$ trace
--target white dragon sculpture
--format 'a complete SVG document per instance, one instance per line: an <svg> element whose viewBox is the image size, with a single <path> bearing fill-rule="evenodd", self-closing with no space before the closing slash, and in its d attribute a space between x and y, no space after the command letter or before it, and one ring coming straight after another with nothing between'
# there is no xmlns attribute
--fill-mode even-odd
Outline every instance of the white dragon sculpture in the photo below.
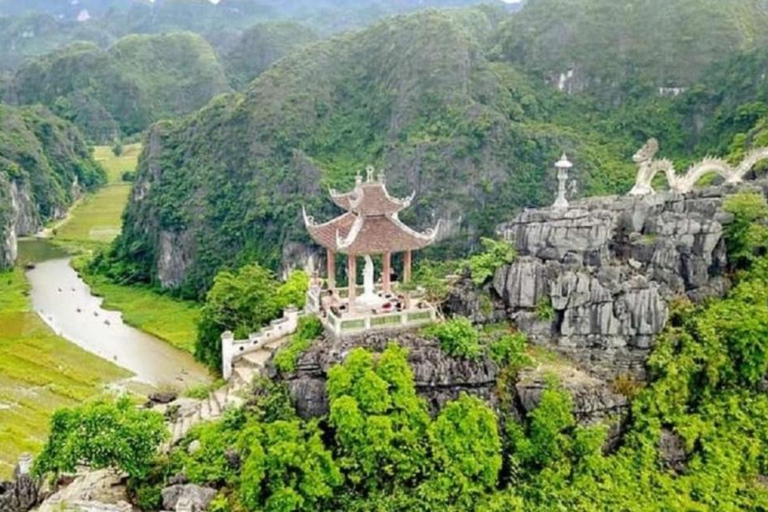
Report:
<svg viewBox="0 0 768 512"><path fill-rule="evenodd" d="M747 173L759 162L768 158L768 148L758 148L749 152L739 165L734 167L724 160L709 157L690 167L684 175L677 175L673 164L669 159L653 160L659 149L659 142L655 139L650 139L633 157L633 161L638 165L638 171L635 185L629 194L636 196L641 196L653 194L652 182L657 173L664 172L671 190L680 193L690 193L699 179L710 173L715 173L722 177L726 183L740 183Z"/></svg>

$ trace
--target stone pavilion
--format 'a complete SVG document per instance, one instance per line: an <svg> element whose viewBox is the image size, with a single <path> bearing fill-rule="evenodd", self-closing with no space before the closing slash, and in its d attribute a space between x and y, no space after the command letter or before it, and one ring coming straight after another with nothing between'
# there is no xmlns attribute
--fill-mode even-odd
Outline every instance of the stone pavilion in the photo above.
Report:
<svg viewBox="0 0 768 512"><path fill-rule="evenodd" d="M368 167L365 181L358 172L354 189L346 194L330 190L331 200L346 212L326 223L318 223L304 211L304 221L310 236L326 250L327 274L325 283L314 277L308 296L308 310L319 313L328 329L338 335L351 334L368 330L415 326L433 321L436 313L434 307L414 294L406 291L411 280L413 252L427 247L435 242L439 226L424 232L414 230L399 220L398 213L410 206L414 195L402 200L391 196L386 187L383 172L376 177L373 167ZM338 255L346 255L348 287L336 287L336 264ZM402 283L393 282L393 255L403 254ZM363 287L358 286L358 259L363 259ZM377 280L374 258L381 258L381 270Z"/></svg>

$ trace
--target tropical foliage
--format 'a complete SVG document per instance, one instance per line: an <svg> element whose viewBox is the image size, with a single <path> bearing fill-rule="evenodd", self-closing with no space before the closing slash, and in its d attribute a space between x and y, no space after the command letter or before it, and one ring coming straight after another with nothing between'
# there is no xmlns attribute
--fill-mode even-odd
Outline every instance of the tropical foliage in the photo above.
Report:
<svg viewBox="0 0 768 512"><path fill-rule="evenodd" d="M73 473L79 466L87 465L95 469L112 468L126 473L133 478L146 477L153 464L159 444L169 435L161 415L155 412L140 410L126 397L116 400L101 400L71 409L63 409L56 412L51 421L51 434L43 451L36 461L36 472L41 475L48 474Z"/></svg>
<svg viewBox="0 0 768 512"><path fill-rule="evenodd" d="M217 276L203 306L198 327L198 337L195 347L195 355L199 360L215 370L221 369L221 334L225 331L232 331L240 340L283 314L284 309L290 306L304 308L309 281L305 273L298 271L292 273L284 283L279 283L271 271L257 264L253 264L244 267L236 272L224 271Z"/></svg>

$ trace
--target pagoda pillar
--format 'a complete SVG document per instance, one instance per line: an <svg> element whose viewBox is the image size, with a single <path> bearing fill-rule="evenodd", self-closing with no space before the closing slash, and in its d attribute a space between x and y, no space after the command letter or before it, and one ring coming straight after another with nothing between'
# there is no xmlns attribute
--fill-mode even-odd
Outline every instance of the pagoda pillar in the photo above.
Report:
<svg viewBox="0 0 768 512"><path fill-rule="evenodd" d="M327 250L327 280L329 289L334 289L336 286L335 277L336 279L336 266L335 255L336 257L335 251Z"/></svg>
<svg viewBox="0 0 768 512"><path fill-rule="evenodd" d="M357 271L356 270L356 256L349 253L348 258L348 285L349 293L348 297L350 309L351 309L355 301L357 295L356 280Z"/></svg>
<svg viewBox="0 0 768 512"><path fill-rule="evenodd" d="M412 250L408 249L405 253L404 260L403 282L407 283L411 281L412 273Z"/></svg>
<svg viewBox="0 0 768 512"><path fill-rule="evenodd" d="M383 254L382 282L383 291L386 293L391 293L391 252L387 252Z"/></svg>

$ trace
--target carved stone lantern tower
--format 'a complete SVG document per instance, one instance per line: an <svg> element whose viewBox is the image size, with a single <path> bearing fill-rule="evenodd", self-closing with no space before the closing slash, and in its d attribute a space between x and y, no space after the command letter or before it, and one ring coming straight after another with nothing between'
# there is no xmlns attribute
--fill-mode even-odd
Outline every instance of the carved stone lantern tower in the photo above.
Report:
<svg viewBox="0 0 768 512"><path fill-rule="evenodd" d="M569 204L566 198L566 187L568 179L568 172L573 166L564 153L560 160L555 165L557 170L558 188L558 195L552 207L556 209L568 209Z"/></svg>

